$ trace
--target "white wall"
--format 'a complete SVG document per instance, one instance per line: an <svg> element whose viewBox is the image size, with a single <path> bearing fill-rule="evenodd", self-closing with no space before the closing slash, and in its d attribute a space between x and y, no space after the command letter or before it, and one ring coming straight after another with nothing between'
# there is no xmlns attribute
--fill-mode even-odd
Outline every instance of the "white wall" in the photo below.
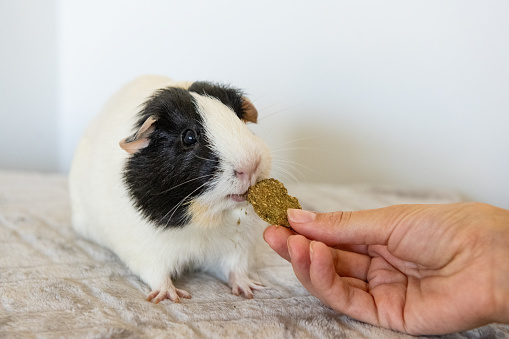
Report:
<svg viewBox="0 0 509 339"><path fill-rule="evenodd" d="M180 80L211 80L228 82L245 89L254 100L261 114L260 125L253 128L273 148L277 166L274 175L285 181L293 180L284 173L288 169L301 181L333 182L343 184L362 182L398 184L419 188L435 187L458 190L473 200L479 200L509 208L509 132L509 26L508 21L509 3L503 0L397 1L224 1L69 1L59 0L58 15L59 155L58 169L68 170L75 145L88 120L97 113L108 96L125 82L140 74L149 73L165 74Z"/></svg>
<svg viewBox="0 0 509 339"><path fill-rule="evenodd" d="M58 140L59 134L58 125L57 48L57 1L17 0L0 0L0 168L15 169L21 168L50 171L58 169Z"/></svg>

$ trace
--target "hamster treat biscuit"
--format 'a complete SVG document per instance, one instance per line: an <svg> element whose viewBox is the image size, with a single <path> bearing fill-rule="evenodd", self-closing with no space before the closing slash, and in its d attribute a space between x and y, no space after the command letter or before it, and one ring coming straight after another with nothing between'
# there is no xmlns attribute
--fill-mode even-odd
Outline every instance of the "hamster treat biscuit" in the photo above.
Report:
<svg viewBox="0 0 509 339"><path fill-rule="evenodd" d="M279 225L290 228L290 225L287 219L287 208L300 209L302 208L298 201L298 199L287 194L287 190L282 183L275 179L269 178L259 182L248 190L247 199L253 206L254 210L259 217L270 224Z"/></svg>

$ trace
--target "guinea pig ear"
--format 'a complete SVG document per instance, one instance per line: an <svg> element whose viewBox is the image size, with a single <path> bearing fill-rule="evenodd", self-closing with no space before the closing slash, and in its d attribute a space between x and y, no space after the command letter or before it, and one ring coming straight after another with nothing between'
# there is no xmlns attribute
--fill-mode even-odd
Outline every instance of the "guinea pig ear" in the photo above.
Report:
<svg viewBox="0 0 509 339"><path fill-rule="evenodd" d="M149 137L155 128L153 125L157 120L154 116L151 116L145 120L145 121L136 133L133 135L120 141L119 144L122 149L131 154L133 154L142 149L148 146L150 141Z"/></svg>
<svg viewBox="0 0 509 339"><path fill-rule="evenodd" d="M249 99L245 97L242 97L242 109L244 112L242 119L245 123L250 122L257 123L257 120L258 114L257 110Z"/></svg>

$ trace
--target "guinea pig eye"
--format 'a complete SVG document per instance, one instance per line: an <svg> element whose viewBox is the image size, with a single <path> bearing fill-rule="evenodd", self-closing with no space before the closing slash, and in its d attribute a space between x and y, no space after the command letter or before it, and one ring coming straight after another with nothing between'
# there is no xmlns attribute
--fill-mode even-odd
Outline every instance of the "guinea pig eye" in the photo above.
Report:
<svg viewBox="0 0 509 339"><path fill-rule="evenodd" d="M182 135L182 140L185 146L190 146L196 143L197 141L197 137L195 131L189 129L185 131L184 131Z"/></svg>

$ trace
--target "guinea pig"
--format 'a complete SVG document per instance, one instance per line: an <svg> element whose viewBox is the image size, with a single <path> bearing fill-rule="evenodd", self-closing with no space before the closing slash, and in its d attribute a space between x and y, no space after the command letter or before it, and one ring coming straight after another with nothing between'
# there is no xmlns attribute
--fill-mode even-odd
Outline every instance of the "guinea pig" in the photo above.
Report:
<svg viewBox="0 0 509 339"><path fill-rule="evenodd" d="M270 152L265 143L251 132L245 123L256 122L258 113L251 101L239 90L233 87L206 82L175 82L168 78L156 76L143 76L126 85L109 100L102 111L88 127L79 143L72 163L69 179L73 227L78 234L112 250L151 290L147 299L157 303L167 298L177 303L181 298L190 298L189 292L174 287L173 280L185 271L197 269L212 273L230 285L233 294L253 298L253 291L264 287L249 276L255 240L260 237L264 222L258 218L245 198L246 190L258 181L269 177L271 164Z"/></svg>

